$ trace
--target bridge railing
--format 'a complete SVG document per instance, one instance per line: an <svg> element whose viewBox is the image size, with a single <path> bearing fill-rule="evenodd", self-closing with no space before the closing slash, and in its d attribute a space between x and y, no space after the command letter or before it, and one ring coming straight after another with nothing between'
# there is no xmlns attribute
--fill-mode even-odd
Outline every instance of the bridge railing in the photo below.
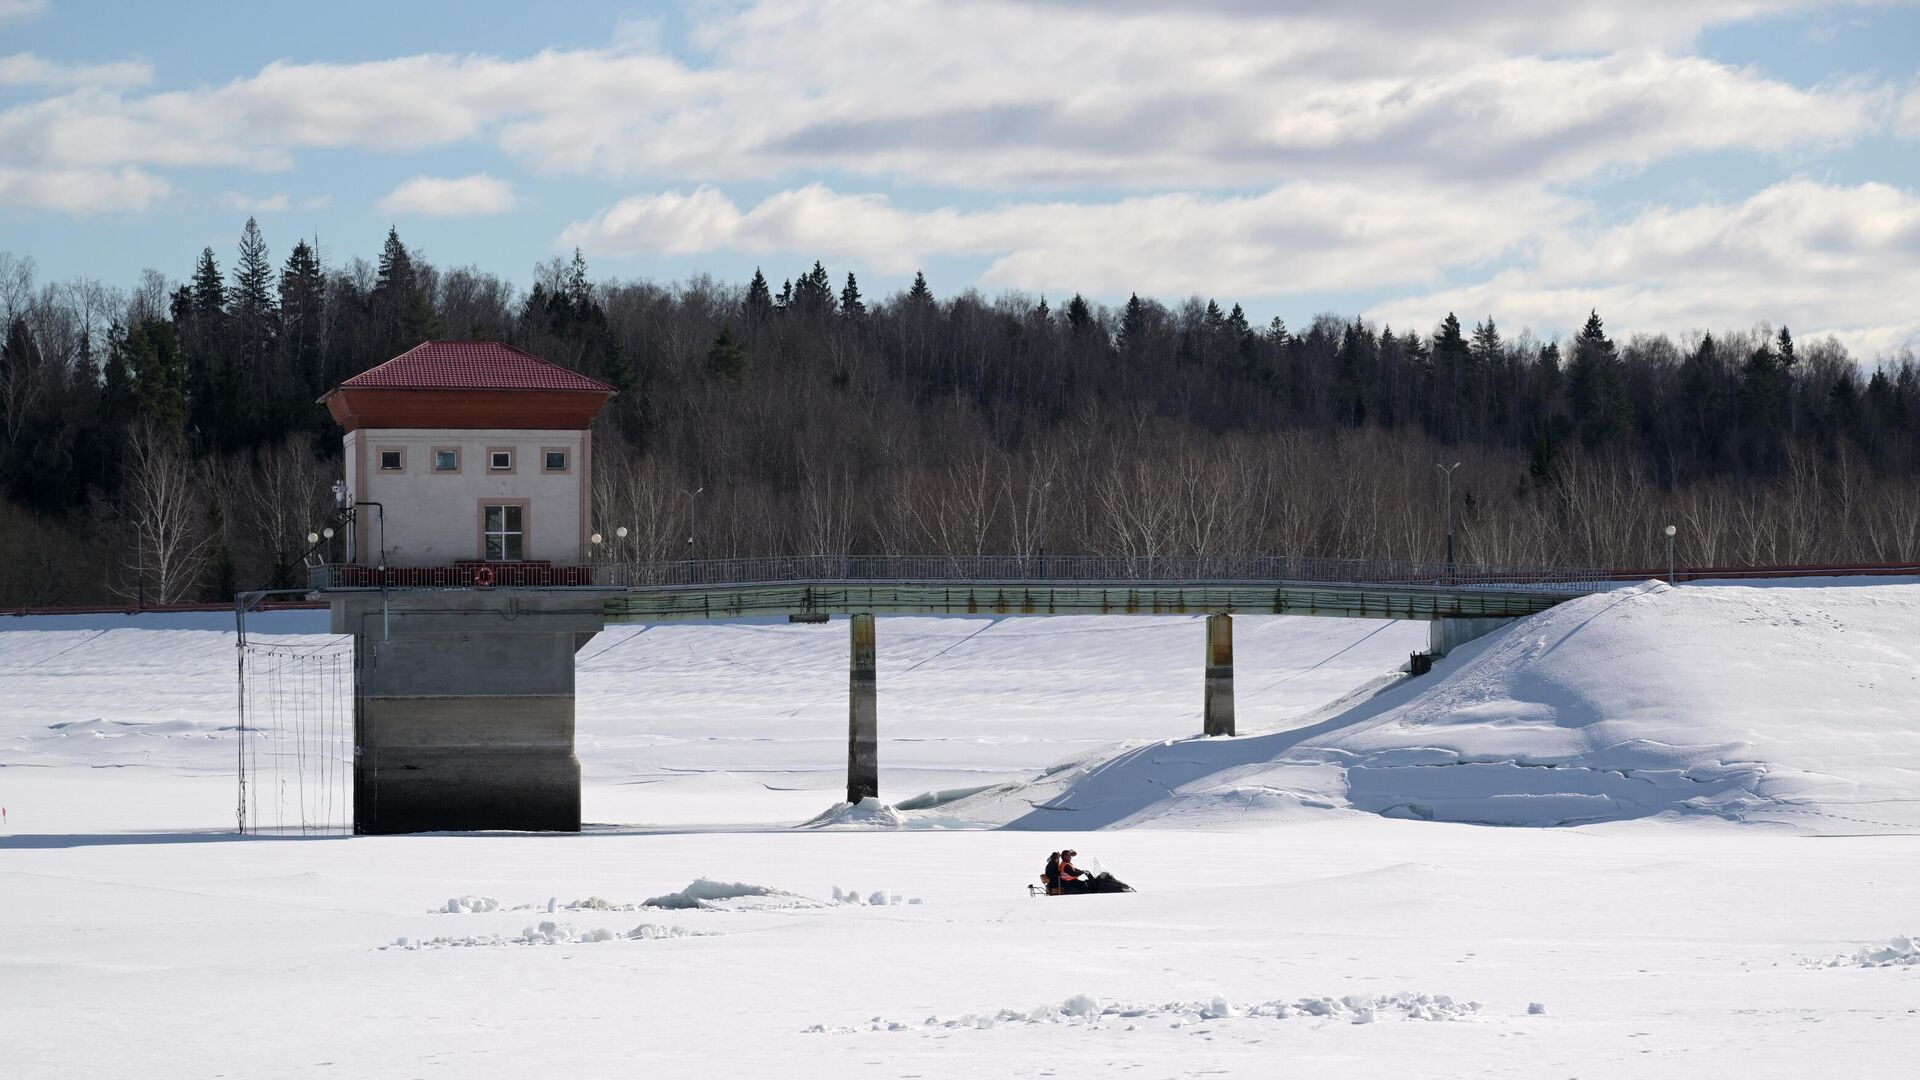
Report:
<svg viewBox="0 0 1920 1080"><path fill-rule="evenodd" d="M1609 579L1606 572L1592 568L1477 565L1382 559L1360 560L1268 555L1166 555L1142 556L1038 555L899 555L891 556L788 556L637 562L608 561L576 566L518 563L463 564L453 567L394 568L330 565L312 568L313 588L596 587L686 588L787 583L913 583L1075 585L1139 583L1145 585L1302 583L1520 589L1560 592L1591 592Z"/></svg>
<svg viewBox="0 0 1920 1080"><path fill-rule="evenodd" d="M597 583L620 586L695 586L792 582L1041 583L1243 584L1273 582L1524 587L1586 592L1607 578L1603 571L1587 568L1465 565L1394 560L1353 560L1291 556L1229 555L1096 556L1090 555L901 555L893 556L775 556L750 558L602 564L595 574Z"/></svg>

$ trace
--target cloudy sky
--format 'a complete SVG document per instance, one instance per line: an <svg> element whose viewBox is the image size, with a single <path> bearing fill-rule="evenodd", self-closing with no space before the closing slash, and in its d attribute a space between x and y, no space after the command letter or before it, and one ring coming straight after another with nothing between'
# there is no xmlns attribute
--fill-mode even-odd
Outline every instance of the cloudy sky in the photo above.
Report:
<svg viewBox="0 0 1920 1080"><path fill-rule="evenodd" d="M1297 323L1330 309L1425 329L1449 310L1551 335L1598 309L1614 329L1680 332L1788 323L1800 337L1831 332L1868 357L1920 339L1920 6L1819 6L1776 0L1643 0L1557 5L1531 0L1193 0L1176 16L1145 0L595 3L396 3L135 5L74 0L0 0L0 249L35 258L43 274L131 282L143 266L183 277L203 244L228 261L242 221L256 214L278 256L300 235L318 236L331 262L374 253L389 223L438 264L473 264L528 282L534 262L578 245L598 275L745 278L759 264L777 282L818 259L883 294L924 268L937 290L1216 298Z"/></svg>

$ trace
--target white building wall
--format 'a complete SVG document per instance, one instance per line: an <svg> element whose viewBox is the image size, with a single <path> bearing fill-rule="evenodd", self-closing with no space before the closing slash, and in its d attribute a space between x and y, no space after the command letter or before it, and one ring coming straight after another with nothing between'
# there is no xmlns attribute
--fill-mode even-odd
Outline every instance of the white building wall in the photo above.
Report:
<svg viewBox="0 0 1920 1080"><path fill-rule="evenodd" d="M489 502L525 502L523 558L572 565L588 561L586 513L589 505L590 433L578 430L360 429L345 435L345 478L358 503L380 503L384 512L384 548L387 566L440 566L483 558L482 507ZM357 516L357 561L371 565L381 560L380 515L370 506ZM454 473L434 470L435 450L457 450L459 467ZM513 452L512 471L489 469L489 452L502 449ZM545 451L565 450L567 472L546 472ZM403 466L398 472L380 469L382 450L400 450Z"/></svg>

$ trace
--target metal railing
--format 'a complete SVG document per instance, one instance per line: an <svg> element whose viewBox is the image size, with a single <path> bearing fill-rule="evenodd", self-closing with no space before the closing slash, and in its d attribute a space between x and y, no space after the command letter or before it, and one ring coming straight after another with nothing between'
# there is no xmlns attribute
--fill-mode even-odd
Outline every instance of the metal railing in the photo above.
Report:
<svg viewBox="0 0 1920 1080"><path fill-rule="evenodd" d="M788 556L648 562L604 562L564 567L538 563L465 563L450 567L388 568L334 564L312 567L313 589L517 587L684 588L772 584L833 583L882 583L1118 585L1314 584L1516 589L1565 593L1591 592L1609 580L1608 572L1593 568L1468 565L1398 560L1362 560L1260 555L1094 556L1085 555L906 555L898 556Z"/></svg>

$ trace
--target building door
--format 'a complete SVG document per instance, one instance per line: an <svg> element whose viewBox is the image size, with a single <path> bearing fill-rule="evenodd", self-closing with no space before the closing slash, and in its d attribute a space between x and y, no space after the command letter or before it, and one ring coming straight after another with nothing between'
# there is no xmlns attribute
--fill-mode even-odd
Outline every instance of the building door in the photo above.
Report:
<svg viewBox="0 0 1920 1080"><path fill-rule="evenodd" d="M483 558L487 561L522 561L525 556L524 504L516 503L483 505Z"/></svg>

